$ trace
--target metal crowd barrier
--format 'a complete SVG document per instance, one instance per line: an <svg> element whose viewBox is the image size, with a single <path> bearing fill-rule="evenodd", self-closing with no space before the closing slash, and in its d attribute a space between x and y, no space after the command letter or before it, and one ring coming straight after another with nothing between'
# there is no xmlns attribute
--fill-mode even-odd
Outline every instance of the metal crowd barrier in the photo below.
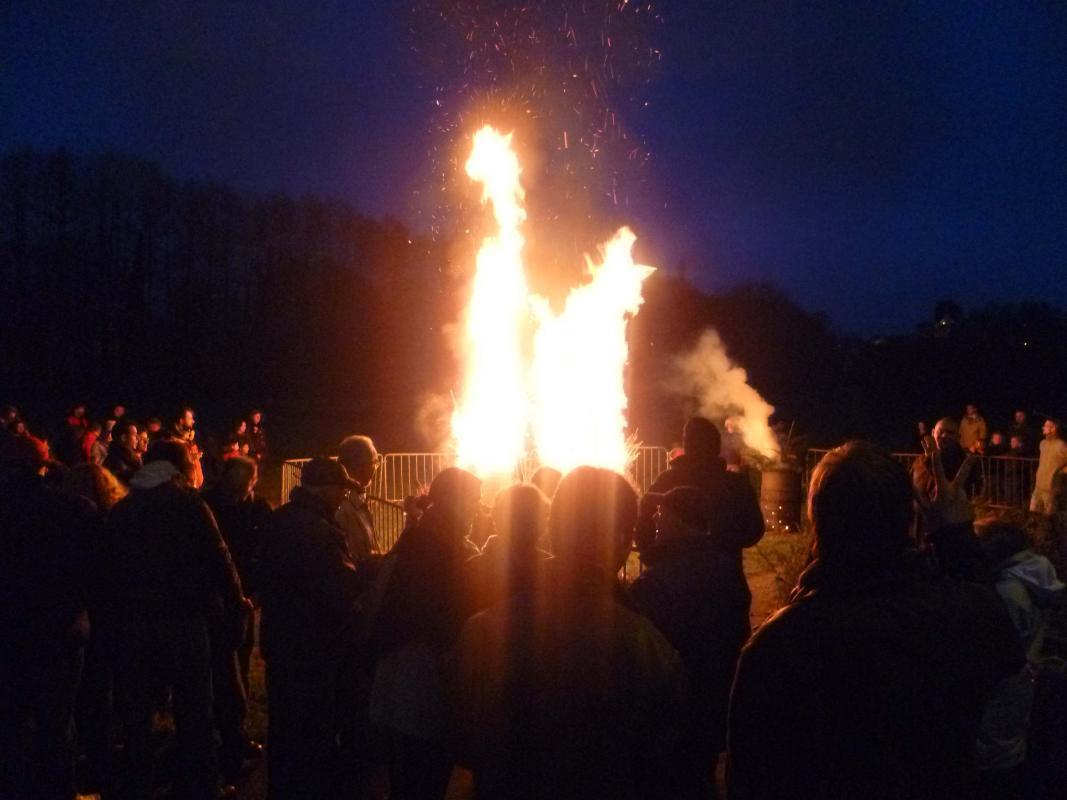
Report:
<svg viewBox="0 0 1067 800"><path fill-rule="evenodd" d="M368 492L368 504L374 518L379 550L385 552L393 546L403 529L404 519L402 504L404 497L419 494L439 471L455 464L455 455L447 453L392 453L384 455ZM667 468L668 454L665 447L639 447L629 470L630 476L638 490L645 493L659 473ZM302 467L310 458L286 460L282 465L281 484L281 501L287 502L291 491L299 484ZM516 471L516 478L527 479L536 468L536 461L526 458Z"/></svg>
<svg viewBox="0 0 1067 800"><path fill-rule="evenodd" d="M984 455L979 457L972 474L977 474L972 491L972 500L995 509L1028 509L1039 459ZM808 486L813 469L829 449L809 449L806 455L804 474L804 488ZM892 453L893 457L907 468L910 472L915 462L923 454L915 453Z"/></svg>

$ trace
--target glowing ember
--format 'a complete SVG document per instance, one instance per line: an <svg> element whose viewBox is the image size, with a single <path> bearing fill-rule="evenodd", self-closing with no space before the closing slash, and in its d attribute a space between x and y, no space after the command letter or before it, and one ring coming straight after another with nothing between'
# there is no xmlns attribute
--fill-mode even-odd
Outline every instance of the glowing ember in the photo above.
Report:
<svg viewBox="0 0 1067 800"><path fill-rule="evenodd" d="M602 264L588 263L590 282L572 291L559 315L553 313L546 300L529 292L523 270L521 225L525 218L518 160L510 147L510 139L487 126L476 134L467 173L485 185L483 200L491 201L499 232L482 244L464 329L465 379L451 424L460 464L485 477L510 474L525 454L527 436L532 436L540 463L565 471L584 463L623 471L628 459L625 412L627 403L623 380L627 358L626 323L642 302L641 283L653 270L633 263L631 252L636 236L627 228L621 228L604 248Z"/></svg>

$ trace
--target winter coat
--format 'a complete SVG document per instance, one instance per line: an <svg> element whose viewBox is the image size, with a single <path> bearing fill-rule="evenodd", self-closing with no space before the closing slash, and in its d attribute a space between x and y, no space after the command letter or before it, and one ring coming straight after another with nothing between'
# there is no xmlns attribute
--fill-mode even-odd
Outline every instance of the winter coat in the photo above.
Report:
<svg viewBox="0 0 1067 800"><path fill-rule="evenodd" d="M708 522L714 540L727 552L732 554L740 566L741 550L759 543L766 528L755 490L742 474L727 471L723 459L699 460L689 455L681 455L673 460L668 468L656 478L648 491L661 494L679 486L692 486L702 490L709 496L716 509L715 517ZM643 551L651 545L655 537L654 508L643 508L638 522L635 536L638 546Z"/></svg>
<svg viewBox="0 0 1067 800"><path fill-rule="evenodd" d="M339 658L354 635L355 603L363 585L345 544L344 535L332 520L332 508L301 486L290 494L290 502L273 511L263 534L264 545L260 574L260 587L262 611L261 632L263 650L268 663L273 659L290 657L300 659Z"/></svg>
<svg viewBox="0 0 1067 800"><path fill-rule="evenodd" d="M262 555L264 530L269 522L272 510L268 501L255 495L240 500L220 485L203 492L202 497L211 509L223 538L229 549L246 595L253 596L258 590L258 571Z"/></svg>
<svg viewBox="0 0 1067 800"><path fill-rule="evenodd" d="M389 555L396 561L377 617L370 635L372 649L378 655L416 639L441 652L449 648L468 616L469 597L462 583L464 562L479 551L464 537L445 532L447 524L432 505L414 526L405 529Z"/></svg>
<svg viewBox="0 0 1067 800"><path fill-rule="evenodd" d="M738 575L731 558L720 549L709 535L680 537L658 543L645 556L646 568L630 587L630 596L635 609L650 619L680 655L689 679L690 699L686 736L698 736L714 750L724 750L728 699L739 653L750 634L749 616L751 596L743 577Z"/></svg>
<svg viewBox="0 0 1067 800"><path fill-rule="evenodd" d="M414 526L406 529L382 565L379 580L387 581L375 619L369 624L368 649L376 661L369 705L370 719L379 726L408 736L443 743L451 732L445 701L443 662L469 612L469 596L463 583L463 563L477 549L450 527L451 523L432 504Z"/></svg>
<svg viewBox="0 0 1067 800"><path fill-rule="evenodd" d="M964 450L973 452L981 451L988 437L988 427L984 418L979 415L973 418L965 416L959 422L959 443Z"/></svg>
<svg viewBox="0 0 1067 800"><path fill-rule="evenodd" d="M777 798L832 800L838 798L959 800L976 796L974 748L983 705L999 681L1019 670L1024 658L1002 604L989 587L932 574L917 554L906 553L895 563L833 568L816 559L802 576L793 601L763 624L743 650L732 692L729 719L728 793L739 800Z"/></svg>
<svg viewBox="0 0 1067 800"><path fill-rule="evenodd" d="M92 598L91 587L98 581L95 544L100 532L95 507L84 499L70 497L46 486L41 478L33 474L15 474L6 479L0 487L0 641L6 646L33 641L49 644L71 639L84 640L88 635L87 605Z"/></svg>
<svg viewBox="0 0 1067 800"><path fill-rule="evenodd" d="M684 679L678 654L648 620L617 603L613 578L591 568L572 571L555 559L546 566L549 578L537 591L520 593L472 617L464 627L456 651L452 698L460 734L460 761L473 770L477 798L661 798L666 771L661 758L676 741L684 698Z"/></svg>
<svg viewBox="0 0 1067 800"><path fill-rule="evenodd" d="M131 492L112 509L107 526L107 546L110 554L109 577L110 592L120 611L157 618L221 615L225 607L236 608L244 602L242 587L228 550L210 510L197 493L181 481L177 471L168 461L154 461L145 466L131 479Z"/></svg>
<svg viewBox="0 0 1067 800"><path fill-rule="evenodd" d="M377 550L377 542L374 527L374 519L366 501L365 493L360 494L353 491L342 503L335 516L335 521L345 534L347 545L354 560L358 563L367 559Z"/></svg>

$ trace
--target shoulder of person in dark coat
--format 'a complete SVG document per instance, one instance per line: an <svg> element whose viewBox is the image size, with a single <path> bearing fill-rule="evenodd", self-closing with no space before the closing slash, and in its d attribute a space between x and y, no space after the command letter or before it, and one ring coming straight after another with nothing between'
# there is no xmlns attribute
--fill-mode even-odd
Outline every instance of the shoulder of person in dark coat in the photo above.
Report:
<svg viewBox="0 0 1067 800"><path fill-rule="evenodd" d="M917 796L968 797L973 747L983 704L998 681L1020 670L1024 657L1003 606L989 587L923 572L912 579L893 579L864 587L862 580L841 580L841 588L809 592L776 613L758 629L742 652L733 689L730 713L730 795L750 799L788 794L801 797L840 796L841 786L868 786L904 769L916 774L901 779L901 787L914 780ZM898 743L900 764L891 769L879 754L891 738ZM870 738L865 750L855 751L855 741ZM849 769L827 771L842 758ZM853 763L845 754L861 752L863 761Z"/></svg>

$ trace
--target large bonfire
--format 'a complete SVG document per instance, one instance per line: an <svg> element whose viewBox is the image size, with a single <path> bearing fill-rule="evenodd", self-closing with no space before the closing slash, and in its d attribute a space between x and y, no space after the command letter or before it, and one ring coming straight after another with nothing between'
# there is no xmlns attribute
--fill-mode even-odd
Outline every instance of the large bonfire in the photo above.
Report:
<svg viewBox="0 0 1067 800"><path fill-rule="evenodd" d="M509 476L526 457L533 455L538 463L565 471L583 463L624 471L628 458L624 372L628 354L626 321L642 305L641 283L654 269L633 263L632 248L636 238L628 228L622 228L602 247L600 261L587 259L588 281L570 292L560 313L555 313L546 299L529 291L523 258L525 210L520 165L509 136L487 126L476 132L466 172L483 186L483 201L491 204L497 228L496 234L486 238L478 254L471 296L463 322L462 348L464 377L451 422L458 464L484 477Z"/></svg>

